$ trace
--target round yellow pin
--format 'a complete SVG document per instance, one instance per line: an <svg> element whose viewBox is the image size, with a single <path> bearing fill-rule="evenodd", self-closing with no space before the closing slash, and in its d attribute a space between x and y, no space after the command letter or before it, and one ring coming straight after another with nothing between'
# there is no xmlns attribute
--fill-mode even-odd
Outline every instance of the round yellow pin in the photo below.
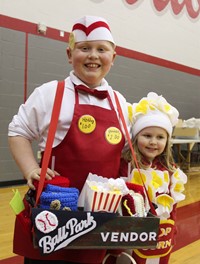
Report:
<svg viewBox="0 0 200 264"><path fill-rule="evenodd" d="M93 116L89 115L84 115L80 117L78 121L78 127L80 131L86 134L88 134L94 131L96 127L96 121Z"/></svg>
<svg viewBox="0 0 200 264"><path fill-rule="evenodd" d="M114 127L110 127L105 131L105 135L106 139L109 143L114 145L120 143L120 142L122 138L122 134L120 130L118 128Z"/></svg>

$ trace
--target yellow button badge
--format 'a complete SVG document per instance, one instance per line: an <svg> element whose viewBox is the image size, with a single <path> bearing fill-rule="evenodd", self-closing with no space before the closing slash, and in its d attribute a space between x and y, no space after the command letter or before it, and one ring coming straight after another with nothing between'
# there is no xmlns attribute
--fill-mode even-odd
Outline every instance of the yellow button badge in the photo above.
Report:
<svg viewBox="0 0 200 264"><path fill-rule="evenodd" d="M88 134L94 131L96 127L96 121L93 116L89 115L84 115L80 117L78 121L78 127L80 131L86 134Z"/></svg>
<svg viewBox="0 0 200 264"><path fill-rule="evenodd" d="M114 145L120 143L120 142L122 138L122 134L120 130L118 128L114 127L110 127L105 131L105 135L106 139L109 143Z"/></svg>

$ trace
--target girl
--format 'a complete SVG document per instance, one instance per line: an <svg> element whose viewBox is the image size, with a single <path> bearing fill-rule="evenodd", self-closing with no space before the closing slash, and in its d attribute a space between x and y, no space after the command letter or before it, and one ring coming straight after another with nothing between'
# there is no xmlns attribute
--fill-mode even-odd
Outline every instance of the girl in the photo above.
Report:
<svg viewBox="0 0 200 264"><path fill-rule="evenodd" d="M133 110L132 114L133 122L133 146L135 153L135 160L131 157L130 152L125 155L126 160L131 161L132 171L130 177L130 181L135 184L143 185L144 184L150 200L155 207L155 211L160 220L160 224L158 240L156 249L134 249L132 254L137 264L167 264L169 259L174 242L176 211L177 202L182 201L185 197L182 193L184 189L184 185L187 180L186 176L180 169L176 168L171 151L171 145L170 140L172 133L173 126L177 123L179 114L177 110L166 101L163 97L151 92L138 103L133 104ZM147 201L145 207L148 212L149 209L149 205Z"/></svg>

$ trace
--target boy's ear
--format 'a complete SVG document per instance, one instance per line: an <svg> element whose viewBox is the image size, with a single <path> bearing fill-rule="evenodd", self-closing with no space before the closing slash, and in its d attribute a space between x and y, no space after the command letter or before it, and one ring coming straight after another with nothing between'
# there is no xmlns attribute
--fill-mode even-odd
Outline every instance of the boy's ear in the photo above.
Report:
<svg viewBox="0 0 200 264"><path fill-rule="evenodd" d="M67 47L66 51L68 59L68 61L71 65L72 61L72 52L70 48L71 47Z"/></svg>
<svg viewBox="0 0 200 264"><path fill-rule="evenodd" d="M116 51L114 51L113 56L112 66L113 64L114 66L114 61L117 55Z"/></svg>
<svg viewBox="0 0 200 264"><path fill-rule="evenodd" d="M116 50L115 52L114 50L113 59L114 60L116 58L117 54Z"/></svg>

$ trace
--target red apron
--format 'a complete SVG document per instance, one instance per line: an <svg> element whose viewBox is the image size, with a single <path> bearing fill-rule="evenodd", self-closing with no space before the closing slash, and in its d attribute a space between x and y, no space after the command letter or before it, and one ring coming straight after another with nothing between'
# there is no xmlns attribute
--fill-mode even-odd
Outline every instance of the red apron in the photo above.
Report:
<svg viewBox="0 0 200 264"><path fill-rule="evenodd" d="M75 89L75 103L74 114L69 131L61 143L52 150L51 156L55 156L55 169L61 175L69 178L71 187L75 187L81 190L89 172L109 178L117 178L119 174L121 152L125 143L125 139L121 130L119 122L111 100L109 94L106 100L109 100L111 110L110 110L96 106L79 104L79 98L77 89ZM38 249L34 249L32 245L32 241L27 242L26 257L34 259L40 259L63 260L81 263L101 263L106 253L106 250L62 250L45 257L41 257ZM116 136L116 130L121 134L121 140L117 143L111 138ZM92 132L88 133L90 127ZM19 249L17 253L19 254Z"/></svg>
<svg viewBox="0 0 200 264"><path fill-rule="evenodd" d="M122 140L117 144L112 144L107 141L105 133L108 128L113 127L118 128L122 133L116 113L109 95L108 98L110 104L111 110L95 106L79 104L78 92L75 88L75 99L76 99L73 119L69 130L66 136L62 142L52 150L52 154L55 158L55 170L61 174L69 178L70 182L70 186L76 187L81 190L89 172L109 178L117 178L119 173L120 160L121 152L125 141L123 136ZM84 133L84 128L79 127L79 119L85 115L93 117L96 122L96 126L91 133ZM89 123L93 121L93 118L84 124L89 126Z"/></svg>

